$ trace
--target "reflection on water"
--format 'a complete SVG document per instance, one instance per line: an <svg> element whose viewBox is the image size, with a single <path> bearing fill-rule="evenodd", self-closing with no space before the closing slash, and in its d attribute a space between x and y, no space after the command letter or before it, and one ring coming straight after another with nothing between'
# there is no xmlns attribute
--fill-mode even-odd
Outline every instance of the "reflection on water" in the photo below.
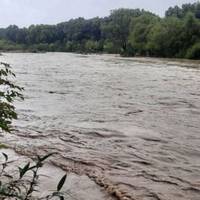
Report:
<svg viewBox="0 0 200 200"><path fill-rule="evenodd" d="M1 59L11 63L17 75L19 84L25 88L25 101L16 103L19 114L19 120L15 122L16 130L15 135L7 135L4 139L19 151L24 153L47 152L55 151L59 153L52 162L56 165L75 172L87 175L97 183L105 188L118 191L118 197L125 196L129 199L160 200L200 200L200 194L200 62L143 58L127 59L109 55L92 55L84 56L62 53L47 53L45 54L5 54ZM109 188L109 185L115 186Z"/></svg>

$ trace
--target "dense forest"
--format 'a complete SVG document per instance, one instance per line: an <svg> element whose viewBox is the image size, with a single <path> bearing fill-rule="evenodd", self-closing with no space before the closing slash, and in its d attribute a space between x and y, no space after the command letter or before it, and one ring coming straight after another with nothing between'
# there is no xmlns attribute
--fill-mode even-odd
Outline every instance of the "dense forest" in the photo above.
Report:
<svg viewBox="0 0 200 200"><path fill-rule="evenodd" d="M145 56L168 57L185 58L196 59L200 58L200 3L198 2L193 4L183 4L180 8L179 6L171 7L166 11L165 16L162 18L148 11L137 9L121 9L113 10L108 17L87 19L82 18L72 19L66 22L60 23L56 25L32 25L27 28L20 28L15 25L10 25L9 27L0 29L0 51L29 51L33 52L44 51L57 51L70 52L93 53L115 53L127 56Z"/></svg>

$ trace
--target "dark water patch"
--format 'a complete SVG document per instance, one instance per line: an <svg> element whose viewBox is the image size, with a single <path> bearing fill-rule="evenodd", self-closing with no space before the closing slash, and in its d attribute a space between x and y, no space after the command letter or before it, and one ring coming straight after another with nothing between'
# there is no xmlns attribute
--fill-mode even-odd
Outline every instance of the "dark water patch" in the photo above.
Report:
<svg viewBox="0 0 200 200"><path fill-rule="evenodd" d="M163 140L159 138L152 138L144 137L140 136L142 137L138 137L144 140L149 142L160 143L168 143L168 142Z"/></svg>
<svg viewBox="0 0 200 200"><path fill-rule="evenodd" d="M191 95L196 96L200 96L200 93L190 93Z"/></svg>
<svg viewBox="0 0 200 200"><path fill-rule="evenodd" d="M135 114L142 113L144 111L142 110L138 110L140 109L132 111L126 113L125 116L134 115Z"/></svg>

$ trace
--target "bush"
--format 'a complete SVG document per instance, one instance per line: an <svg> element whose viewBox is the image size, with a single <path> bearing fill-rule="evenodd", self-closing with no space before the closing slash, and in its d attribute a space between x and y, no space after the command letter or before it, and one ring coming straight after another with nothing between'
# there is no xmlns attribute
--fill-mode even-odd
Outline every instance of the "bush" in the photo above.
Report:
<svg viewBox="0 0 200 200"><path fill-rule="evenodd" d="M115 53L116 51L116 49L113 43L114 42L106 41L105 42L103 48L106 53Z"/></svg>
<svg viewBox="0 0 200 200"><path fill-rule="evenodd" d="M185 57L189 59L200 59L200 42L197 43L192 46L192 47L188 49Z"/></svg>
<svg viewBox="0 0 200 200"><path fill-rule="evenodd" d="M0 50L3 51L23 51L27 48L25 48L25 44L17 44L13 42L5 40L0 39Z"/></svg>
<svg viewBox="0 0 200 200"><path fill-rule="evenodd" d="M99 47L99 43L96 41L88 40L85 44L85 51L91 53L99 52L98 51Z"/></svg>

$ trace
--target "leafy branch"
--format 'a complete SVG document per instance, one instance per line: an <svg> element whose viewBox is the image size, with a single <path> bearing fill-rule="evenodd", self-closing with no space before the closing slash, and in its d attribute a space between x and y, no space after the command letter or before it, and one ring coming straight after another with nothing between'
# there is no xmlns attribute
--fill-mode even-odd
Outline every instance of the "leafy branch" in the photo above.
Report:
<svg viewBox="0 0 200 200"><path fill-rule="evenodd" d="M42 157L38 156L37 157L35 163L31 165L30 161L22 167L18 167L18 178L6 172L6 170L10 162L8 159L8 155L4 153L2 153L3 157L4 157L4 161L1 165L0 178L0 199L3 200L15 198L17 200L30 200L34 198L33 193L37 191L36 189L38 185L39 177L38 173L39 169L43 167L44 163L45 160L51 156L53 154L49 154ZM66 173L60 180L57 185L57 189L51 192L51 193L44 197L38 197L37 199L41 200L46 199L46 200L50 200L56 197L57 197L61 200L64 200L64 195L61 191L66 180L67 176ZM30 171L32 175L32 177L28 176Z"/></svg>
<svg viewBox="0 0 200 200"><path fill-rule="evenodd" d="M19 99L23 100L24 99L22 94L20 93L23 89L23 88L16 85L10 80L11 78L15 77L15 75L11 70L11 68L9 64L2 62L0 62L0 129L5 130L3 131L10 132L11 130L11 124L13 119L17 119L17 114L15 110L15 108L13 104L14 100L18 98Z"/></svg>

